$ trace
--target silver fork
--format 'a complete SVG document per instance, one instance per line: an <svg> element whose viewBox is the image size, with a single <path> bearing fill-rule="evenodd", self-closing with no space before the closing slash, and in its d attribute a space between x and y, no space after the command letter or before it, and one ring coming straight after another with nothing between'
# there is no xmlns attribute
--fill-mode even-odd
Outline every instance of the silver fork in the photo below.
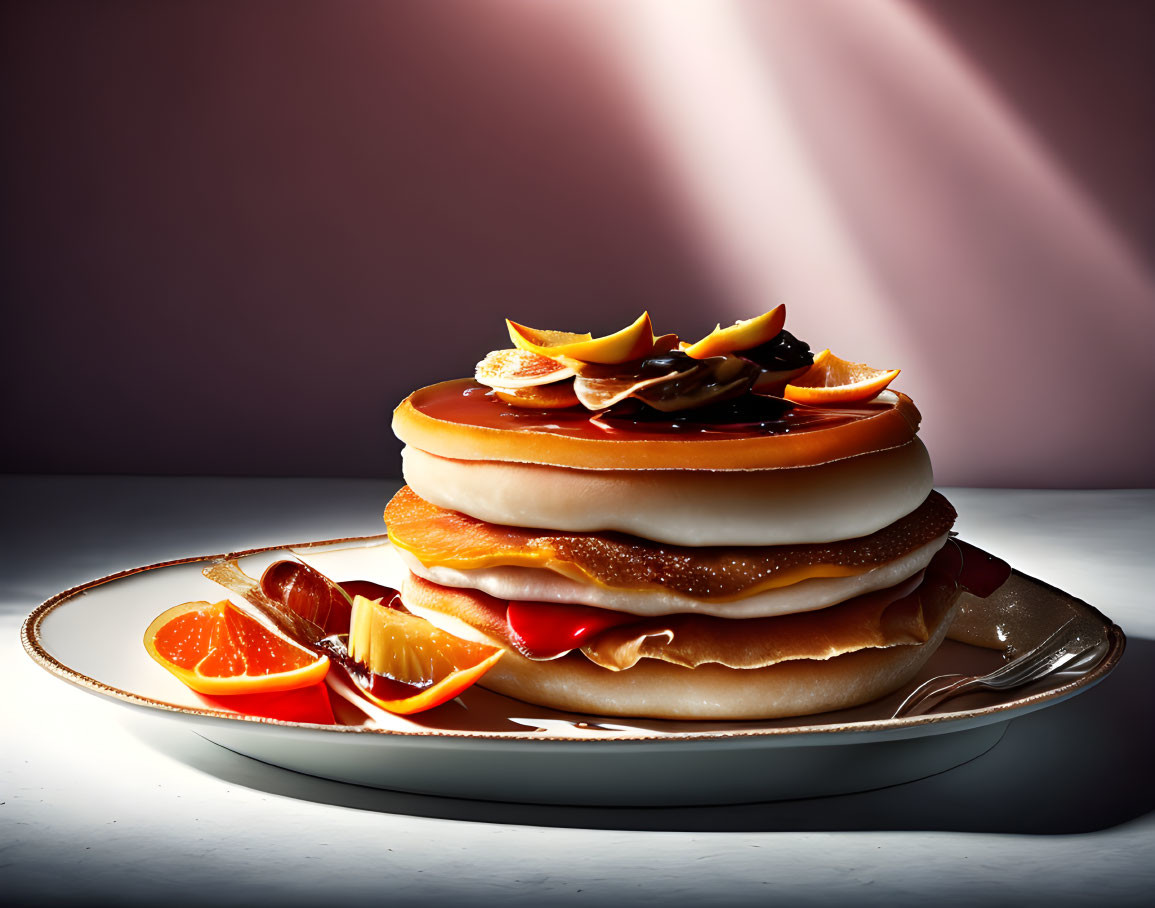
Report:
<svg viewBox="0 0 1155 908"><path fill-rule="evenodd" d="M1072 617L1038 645L1018 658L985 675L971 676L952 674L938 676L930 679L910 693L894 713L892 718L900 718L919 714L946 699L977 689L1005 690L1026 684L1061 670L1069 671L1089 669L1098 663L1108 648L1108 642L1080 632L1079 623Z"/></svg>

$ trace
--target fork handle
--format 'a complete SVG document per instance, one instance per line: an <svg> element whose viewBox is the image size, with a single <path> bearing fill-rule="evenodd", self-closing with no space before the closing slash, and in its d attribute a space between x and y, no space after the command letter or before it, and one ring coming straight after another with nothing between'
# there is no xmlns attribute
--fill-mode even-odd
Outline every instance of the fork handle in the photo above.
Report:
<svg viewBox="0 0 1155 908"><path fill-rule="evenodd" d="M973 680L973 676L954 675L939 675L927 680L907 696L894 713L892 718L899 718L916 714L918 710L934 702L939 702L944 696L948 695L960 685L969 681ZM944 680L955 679L944 686Z"/></svg>

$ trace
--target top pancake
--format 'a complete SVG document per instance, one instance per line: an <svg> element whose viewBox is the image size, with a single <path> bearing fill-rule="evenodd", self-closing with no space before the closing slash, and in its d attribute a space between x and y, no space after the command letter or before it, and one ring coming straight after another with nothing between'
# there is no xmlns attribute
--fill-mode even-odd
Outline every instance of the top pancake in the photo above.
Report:
<svg viewBox="0 0 1155 908"><path fill-rule="evenodd" d="M469 379L459 379L422 388L405 399L394 412L393 431L405 444L446 458L531 463L582 469L723 470L759 470L813 466L903 445L916 435L921 414L907 395L885 392L873 401L835 409L798 406L783 416L774 427L743 432L713 428L672 431L637 425L619 428L591 419L592 414L584 409L535 411L511 406L497 399L490 389Z"/></svg>

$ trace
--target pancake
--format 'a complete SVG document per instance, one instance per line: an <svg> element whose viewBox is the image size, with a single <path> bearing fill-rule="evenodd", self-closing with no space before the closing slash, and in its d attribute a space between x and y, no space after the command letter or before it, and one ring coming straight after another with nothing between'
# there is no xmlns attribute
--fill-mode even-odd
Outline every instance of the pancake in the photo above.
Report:
<svg viewBox="0 0 1155 908"><path fill-rule="evenodd" d="M887 392L853 407L796 407L783 416L778 432L752 431L705 427L688 433L671 433L643 425L615 424L578 409L531 410L502 402L492 389L466 378L422 388L409 396L395 409L392 425L395 436L408 445L445 458L543 464L589 470L764 470L818 465L904 445L915 437L921 417L912 400L904 394Z"/></svg>
<svg viewBox="0 0 1155 908"><path fill-rule="evenodd" d="M422 498L445 509L459 511L490 523L579 532L613 530L676 545L772 545L854 538L877 531L918 507L931 491L933 479L929 455L920 440L913 439L898 447L811 467L752 471L688 470L593 470L487 460L445 458L410 446L402 450L405 482Z"/></svg>
<svg viewBox="0 0 1155 908"><path fill-rule="evenodd" d="M555 659L531 659L518 650L504 616L508 603L475 591L444 588L411 575L401 591L408 608L453 632L507 649L505 657L479 682L486 688L541 705L607 715L694 719L774 718L825 709L846 708L882 696L910 680L940 643L956 611L959 558L953 544L936 558L923 577L813 613L744 621L694 615L645 619L604 630L579 650Z"/></svg>
<svg viewBox="0 0 1155 908"><path fill-rule="evenodd" d="M425 566L414 556L400 549L395 550L414 575L441 586L475 590L503 600L554 603L574 603L642 616L688 613L733 618L756 618L810 611L839 603L856 596L892 586L924 569L948 538L944 534L905 556L860 574L836 578L816 578L722 602L698 599L667 590L622 590L580 582L545 569L514 567L498 567L463 571L438 565Z"/></svg>
<svg viewBox="0 0 1155 908"><path fill-rule="evenodd" d="M957 515L943 496L933 492L918 508L881 530L864 537L836 542L767 546L680 547L615 533L572 533L498 526L460 513L439 508L420 498L408 487L401 488L384 511L392 544L424 565L467 570L506 566L544 568L580 583L623 591L664 590L705 602L728 603L771 589L781 589L810 579L854 576L885 566L945 537Z"/></svg>
<svg viewBox="0 0 1155 908"><path fill-rule="evenodd" d="M945 637L954 609L943 615L931 638L924 645L854 651L826 661L798 660L750 670L734 669L721 665L705 665L692 669L647 659L625 673L608 671L576 653L551 663L534 662L511 650L478 683L489 690L546 707L586 714L680 720L745 720L785 718L848 708L883 697L911 681Z"/></svg>
<svg viewBox="0 0 1155 908"><path fill-rule="evenodd" d="M852 706L886 694L913 677L944 637L957 605L961 556L949 539L955 511L933 488L930 458L916 434L922 417L909 397L885 387L898 374L823 355L819 371L807 345L783 330L784 308L716 331L694 345L670 335L652 336L648 316L605 338L509 325L515 350L491 352L478 366L478 378L443 382L411 393L394 411L393 430L402 441L406 485L385 509L391 542L412 570L401 593L406 606L449 632L506 649L478 684L544 706L605 715L689 719L777 718ZM791 380L805 388L791 400Z"/></svg>

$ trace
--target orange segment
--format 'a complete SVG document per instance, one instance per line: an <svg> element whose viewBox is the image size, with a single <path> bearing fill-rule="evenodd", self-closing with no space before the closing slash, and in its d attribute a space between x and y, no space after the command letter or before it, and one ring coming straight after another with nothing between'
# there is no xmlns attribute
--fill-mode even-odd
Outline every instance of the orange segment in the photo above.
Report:
<svg viewBox="0 0 1155 908"><path fill-rule="evenodd" d="M426 710L451 700L478 680L504 653L504 649L462 639L438 628L427 620L358 595L354 600L348 646L350 657L371 674L361 688L363 694L380 707L397 714L410 714Z"/></svg>
<svg viewBox="0 0 1155 908"><path fill-rule="evenodd" d="M595 339L589 333L581 334L531 328L506 320L512 342L517 348L551 358L564 357L583 362L605 364L618 364L645 357L652 349L655 341L648 313L643 313L633 324L611 335Z"/></svg>
<svg viewBox="0 0 1155 908"><path fill-rule="evenodd" d="M491 351L475 368L475 380L490 387L506 389L517 389L540 386L570 378L575 374L573 370L557 360L526 350L516 348Z"/></svg>
<svg viewBox="0 0 1155 908"><path fill-rule="evenodd" d="M783 396L794 402L820 405L868 400L878 395L900 374L900 369L880 370L869 366L840 359L826 349L815 356L813 365L802 375L786 386Z"/></svg>
<svg viewBox="0 0 1155 908"><path fill-rule="evenodd" d="M780 305L772 310L758 317L746 320L740 320L724 329L719 324L710 334L693 344L683 347L684 352L693 358L700 359L753 348L771 340L781 332L785 321L785 305Z"/></svg>
<svg viewBox="0 0 1155 908"><path fill-rule="evenodd" d="M166 610L151 623L145 633L144 644L151 657L193 690L206 694L229 695L293 690L317 683L325 677L329 666L328 658L305 648L283 635L273 632L241 611L226 599L215 603L201 601L185 603Z"/></svg>

